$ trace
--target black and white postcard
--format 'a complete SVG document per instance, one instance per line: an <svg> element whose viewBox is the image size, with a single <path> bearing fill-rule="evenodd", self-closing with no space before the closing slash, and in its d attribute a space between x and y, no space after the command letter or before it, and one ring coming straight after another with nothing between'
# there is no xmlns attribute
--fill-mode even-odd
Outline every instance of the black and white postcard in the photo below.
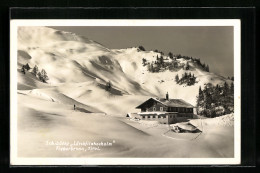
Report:
<svg viewBox="0 0 260 173"><path fill-rule="evenodd" d="M241 157L241 121L240 104L241 98L240 89L240 20L11 20L10 29L10 84L11 88L10 109L11 144L10 149L11 165L186 165L239 164Z"/></svg>

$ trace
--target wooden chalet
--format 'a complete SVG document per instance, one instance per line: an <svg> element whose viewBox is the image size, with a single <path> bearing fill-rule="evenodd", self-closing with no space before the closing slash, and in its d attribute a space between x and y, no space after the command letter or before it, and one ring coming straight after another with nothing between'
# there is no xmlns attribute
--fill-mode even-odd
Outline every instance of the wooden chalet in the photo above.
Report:
<svg viewBox="0 0 260 173"><path fill-rule="evenodd" d="M140 109L141 109L141 112L137 114L139 114L143 120L149 120L158 121L161 123L166 124L170 124L178 122L187 121L185 120L193 118L193 110L194 106L181 99L169 99L168 93L167 93L165 98L150 98L140 105L135 108Z"/></svg>

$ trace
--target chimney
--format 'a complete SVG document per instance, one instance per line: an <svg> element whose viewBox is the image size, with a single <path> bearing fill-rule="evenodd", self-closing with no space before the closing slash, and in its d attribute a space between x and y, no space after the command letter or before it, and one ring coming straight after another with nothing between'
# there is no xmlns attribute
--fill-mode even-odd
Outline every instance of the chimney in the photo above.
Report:
<svg viewBox="0 0 260 173"><path fill-rule="evenodd" d="M166 100L169 100L169 96L167 91L166 98Z"/></svg>

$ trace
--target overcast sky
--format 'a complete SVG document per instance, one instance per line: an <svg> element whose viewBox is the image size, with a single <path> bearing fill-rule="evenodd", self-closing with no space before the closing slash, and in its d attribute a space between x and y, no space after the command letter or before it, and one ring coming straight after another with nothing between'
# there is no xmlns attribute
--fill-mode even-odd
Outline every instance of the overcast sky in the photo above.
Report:
<svg viewBox="0 0 260 173"><path fill-rule="evenodd" d="M180 54L196 58L200 58L202 62L204 62L209 65L210 71L226 77L229 76L233 76L233 60L234 56L233 49L233 26L188 26L183 26L147 27L139 26L129 27L124 26L120 27L116 26L107 27L101 26L84 26L80 27L72 26L63 26L55 27L51 27L60 30L72 32L81 35L98 42L107 47L113 49L118 49L132 47L136 47L141 45L147 50L154 50L156 49L162 51L166 54L171 51L174 54Z"/></svg>

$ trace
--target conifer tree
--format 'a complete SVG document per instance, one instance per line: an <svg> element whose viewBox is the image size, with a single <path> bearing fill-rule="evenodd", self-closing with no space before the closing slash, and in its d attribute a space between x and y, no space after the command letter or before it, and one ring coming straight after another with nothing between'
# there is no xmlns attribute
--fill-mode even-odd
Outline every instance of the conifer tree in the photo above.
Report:
<svg viewBox="0 0 260 173"><path fill-rule="evenodd" d="M160 64L163 65L164 63L163 56L161 56L159 60L160 60Z"/></svg>
<svg viewBox="0 0 260 173"><path fill-rule="evenodd" d="M209 66L208 65L205 67L207 72L209 72Z"/></svg>
<svg viewBox="0 0 260 173"><path fill-rule="evenodd" d="M43 68L40 74L41 74L41 79L40 80L45 83L48 81L46 80L50 80L49 79L45 70Z"/></svg>
<svg viewBox="0 0 260 173"><path fill-rule="evenodd" d="M175 77L175 80L178 85L179 82L179 78L178 73Z"/></svg>
<svg viewBox="0 0 260 173"><path fill-rule="evenodd" d="M234 91L234 83L232 82L230 86L230 93L233 93Z"/></svg>
<svg viewBox="0 0 260 173"><path fill-rule="evenodd" d="M151 71L153 74L154 71L153 62L151 65Z"/></svg>
<svg viewBox="0 0 260 173"><path fill-rule="evenodd" d="M212 117L219 116L224 114L228 114L232 112L234 112L234 92L232 88L234 88L234 84L233 86L232 82L230 86L225 82L223 86L216 85L215 87L211 84L206 84L204 90L199 89L199 94L197 97L197 101L198 113L207 117ZM201 98L201 93L203 93L203 98Z"/></svg>
<svg viewBox="0 0 260 173"><path fill-rule="evenodd" d="M37 65L35 65L32 71L33 75L36 76L37 76L37 75L39 71L39 70Z"/></svg>
<svg viewBox="0 0 260 173"><path fill-rule="evenodd" d="M151 71L151 64L149 62L147 65L147 69L150 73Z"/></svg>
<svg viewBox="0 0 260 173"><path fill-rule="evenodd" d="M109 80L106 85L106 90L109 91L111 90L112 86L111 82Z"/></svg>
<svg viewBox="0 0 260 173"><path fill-rule="evenodd" d="M199 95L197 97L197 113L200 114L201 112L200 113L200 108L204 107L203 106L203 102L204 98L202 88L201 90L201 85L199 88Z"/></svg>
<svg viewBox="0 0 260 173"><path fill-rule="evenodd" d="M137 47L142 51L145 51L145 48L142 46Z"/></svg>
<svg viewBox="0 0 260 173"><path fill-rule="evenodd" d="M174 68L178 68L178 64L175 60L173 63Z"/></svg>
<svg viewBox="0 0 260 173"><path fill-rule="evenodd" d="M24 67L27 71L31 69L28 63L24 66Z"/></svg>
<svg viewBox="0 0 260 173"><path fill-rule="evenodd" d="M169 52L168 55L172 60L173 58L173 53L171 52Z"/></svg>
<svg viewBox="0 0 260 173"><path fill-rule="evenodd" d="M37 78L38 77L41 82L42 80L42 76L40 72L38 72L37 74Z"/></svg>
<svg viewBox="0 0 260 173"><path fill-rule="evenodd" d="M145 66L147 61L144 57L142 60L143 66Z"/></svg>
<svg viewBox="0 0 260 173"><path fill-rule="evenodd" d="M25 73L25 67L26 66L22 65L21 71L24 75Z"/></svg>

